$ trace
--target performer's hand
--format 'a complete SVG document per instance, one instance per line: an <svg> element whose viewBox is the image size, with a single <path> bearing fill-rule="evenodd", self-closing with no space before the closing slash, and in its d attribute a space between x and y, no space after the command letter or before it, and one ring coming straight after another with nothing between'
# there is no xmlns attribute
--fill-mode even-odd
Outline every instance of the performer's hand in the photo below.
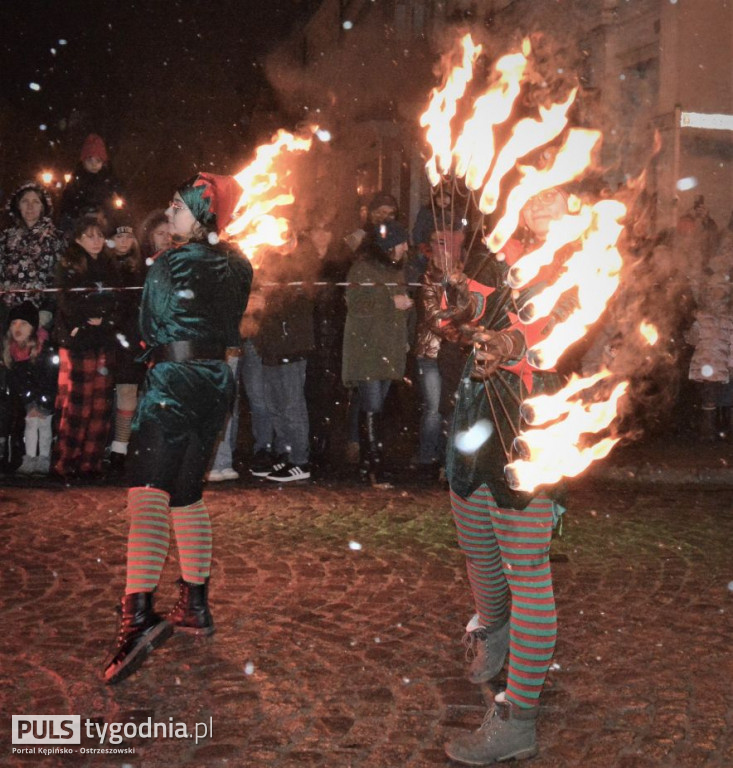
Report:
<svg viewBox="0 0 733 768"><path fill-rule="evenodd" d="M473 335L472 340L475 351L473 365L471 372L471 379L484 379L494 373L501 364L507 360L520 357L524 350L524 342L520 333L513 331L488 331L480 327Z"/></svg>
<svg viewBox="0 0 733 768"><path fill-rule="evenodd" d="M396 309L401 310L407 310L411 308L414 304L413 300L408 296L404 294L397 294L393 296L393 301Z"/></svg>
<svg viewBox="0 0 733 768"><path fill-rule="evenodd" d="M471 305L471 298L467 278L464 272L459 270L454 272L449 276L446 287L446 299L449 307L437 313L440 319L454 319L460 317L464 317L467 313Z"/></svg>

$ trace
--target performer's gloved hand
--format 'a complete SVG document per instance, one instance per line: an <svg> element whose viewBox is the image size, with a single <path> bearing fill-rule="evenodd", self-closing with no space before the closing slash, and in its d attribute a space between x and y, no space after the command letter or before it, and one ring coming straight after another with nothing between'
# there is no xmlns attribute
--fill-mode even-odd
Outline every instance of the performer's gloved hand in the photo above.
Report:
<svg viewBox="0 0 733 768"><path fill-rule="evenodd" d="M471 375L472 379L484 379L493 374L503 362L521 357L525 350L524 339L519 331L488 331L480 327L473 335L472 340L475 352Z"/></svg>
<svg viewBox="0 0 733 768"><path fill-rule="evenodd" d="M463 271L455 271L449 276L446 287L446 298L449 305L447 309L439 311L437 315L441 319L448 319L452 320L461 319L468 319L472 313L473 309L472 299L468 286L468 279Z"/></svg>

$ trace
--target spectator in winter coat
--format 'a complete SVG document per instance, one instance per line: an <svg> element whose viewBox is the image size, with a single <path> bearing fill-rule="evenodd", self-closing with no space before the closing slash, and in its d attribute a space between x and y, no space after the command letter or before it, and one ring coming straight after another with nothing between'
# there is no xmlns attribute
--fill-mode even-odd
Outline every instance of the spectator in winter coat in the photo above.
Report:
<svg viewBox="0 0 733 768"><path fill-rule="evenodd" d="M419 434L418 468L428 476L433 475L443 461L445 448L445 437L450 413L441 412L441 404L447 399L443 389L440 353L443 343L458 343L458 337L452 324L444 322L441 317L441 310L445 308L446 289L448 277L456 271L462 269L462 251L463 233L436 231L430 235L430 260L417 296L418 318L415 351L417 374L421 395L421 416ZM460 353L449 359L457 361L446 383L455 392L465 359Z"/></svg>
<svg viewBox="0 0 733 768"><path fill-rule="evenodd" d="M55 328L60 356L59 385L56 407L59 414L58 436L53 469L61 478L76 474L93 475L100 473L109 430L114 381L112 371L117 329L117 293L108 289L118 286L119 280L114 264L104 251L105 237L95 217L81 219L74 228L74 240L62 257L57 267L56 285L60 288Z"/></svg>
<svg viewBox="0 0 733 768"><path fill-rule="evenodd" d="M315 347L309 357L306 378L306 393L312 440L312 460L324 464L327 459L338 404L346 401L346 394L341 384L341 363L345 317L344 288L336 284L345 282L350 263L349 255L339 241L334 241L332 222L328 216L314 215L312 226L308 229L299 245L297 258L309 266L310 278L314 281L325 284L315 286L313 290Z"/></svg>
<svg viewBox="0 0 733 768"><path fill-rule="evenodd" d="M349 271L347 281L352 284L346 290L347 315L344 336L342 378L345 386L358 387L360 408L360 432L362 471L365 478L374 485L383 485L382 442L380 437L379 420L392 380L401 380L405 372L407 348L407 332L406 313L414 304L406 294L404 272L402 266L407 249L408 232L396 221L389 220L371 230L358 254L359 258Z"/></svg>
<svg viewBox="0 0 733 768"><path fill-rule="evenodd" d="M419 210L413 227L412 236L413 245L419 247L422 253L429 249L430 237L431 233L437 230L448 231L456 231L462 229L462 222L457 212L453 209L451 192L440 185L431 190L431 201Z"/></svg>
<svg viewBox="0 0 733 768"><path fill-rule="evenodd" d="M10 198L7 208L14 223L0 233L0 290L19 290L29 291L48 288L52 285L56 263L65 247L63 235L54 225L51 218L52 208L50 199L41 186L29 181L17 189ZM41 312L42 326L49 324L54 303L49 294L31 293L7 293L2 296L6 309L30 300Z"/></svg>
<svg viewBox="0 0 733 768"><path fill-rule="evenodd" d="M55 352L48 344L48 332L39 325L39 311L32 302L27 301L12 308L9 317L9 328L3 344L3 362L9 372L9 386L11 401L22 414L24 433L24 455L22 463L18 470L19 474L48 473L50 468L50 459L52 440L52 420L58 368Z"/></svg>
<svg viewBox="0 0 733 768"><path fill-rule="evenodd" d="M709 442L722 437L730 439L733 431L733 290L730 285L733 280L733 213L727 228L722 234L717 249L708 261L701 280L698 292L695 322L688 335L688 339L695 347L690 364L689 377L697 385L700 407L699 435L703 441Z"/></svg>
<svg viewBox="0 0 733 768"><path fill-rule="evenodd" d="M142 341L139 329L139 308L146 271L137 241L134 235L131 218L124 212L115 217L108 245L108 255L114 266L122 286L129 289L119 292L117 302L117 325L115 359L115 423L110 455L110 468L116 472L121 472L124 466L130 436L131 424L138 398L138 390L144 380L146 366L136 360L142 352Z"/></svg>
<svg viewBox="0 0 733 768"><path fill-rule="evenodd" d="M262 295L264 302L259 330L253 341L261 360L265 402L274 432L272 452L276 460L266 478L277 483L310 479L309 421L305 393L307 359L314 347L313 301L302 287L284 285L291 281L301 281L309 276L307 265L295 255L272 254L264 268L264 281L280 283L274 286L263 286Z"/></svg>
<svg viewBox="0 0 733 768"><path fill-rule="evenodd" d="M356 253L364 241L366 235L376 227L385 222L396 218L398 211L398 204L396 198L388 192L380 191L373 196L368 205L366 219L362 227L347 235L344 240L351 250Z"/></svg>
<svg viewBox="0 0 733 768"><path fill-rule="evenodd" d="M100 209L108 221L117 207L116 203L124 204L124 195L121 183L108 165L108 155L103 139L96 134L89 134L83 144L80 156L80 162L72 179L63 191L60 208L60 225L64 231L71 231L75 220L92 209Z"/></svg>

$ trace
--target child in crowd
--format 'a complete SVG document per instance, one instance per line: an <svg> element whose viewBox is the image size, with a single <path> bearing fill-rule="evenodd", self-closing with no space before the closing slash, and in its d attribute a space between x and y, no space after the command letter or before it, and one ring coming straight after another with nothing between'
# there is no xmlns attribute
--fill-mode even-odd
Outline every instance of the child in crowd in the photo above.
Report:
<svg viewBox="0 0 733 768"><path fill-rule="evenodd" d="M113 387L113 365L117 328L116 307L118 292L109 289L118 286L118 275L110 256L104 252L105 238L96 217L84 217L74 226L73 241L57 266L56 284L60 289L55 330L59 346L60 367L58 393L56 405L59 417L58 434L53 468L56 474L64 478L78 474L92 476L100 473L109 430Z"/></svg>
<svg viewBox="0 0 733 768"><path fill-rule="evenodd" d="M131 424L137 403L138 389L144 379L146 366L136 360L142 351L138 321L141 293L146 271L130 217L122 212L115 218L110 238L107 242L110 259L116 269L121 285L130 289L119 292L117 303L117 340L119 344L116 351L115 362L115 412L114 433L110 456L110 469L114 472L122 472L130 438Z"/></svg>
<svg viewBox="0 0 733 768"><path fill-rule="evenodd" d="M3 361L8 371L8 381L11 401L25 407L24 458L18 470L19 474L48 473L50 468L53 407L56 388L57 365L54 361L55 354L48 344L48 334L45 329L39 326L39 311L32 302L26 301L12 309L9 316L8 330L3 343Z"/></svg>
<svg viewBox="0 0 733 768"><path fill-rule="evenodd" d="M72 178L64 189L61 197L59 225L64 232L70 233L76 220L93 209L101 211L107 219L117 207L125 204L123 189L121 183L110 167L108 153L103 139L98 134L89 134L82 145L79 163Z"/></svg>
<svg viewBox="0 0 733 768"><path fill-rule="evenodd" d="M167 218L164 210L153 210L146 218L141 227L138 238L142 257L148 267L158 256L172 247L172 239Z"/></svg>

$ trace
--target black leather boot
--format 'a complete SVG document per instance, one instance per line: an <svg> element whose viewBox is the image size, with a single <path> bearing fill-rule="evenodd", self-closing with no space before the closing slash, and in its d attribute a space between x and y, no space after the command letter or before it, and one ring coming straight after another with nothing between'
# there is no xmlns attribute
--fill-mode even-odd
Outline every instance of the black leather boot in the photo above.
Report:
<svg viewBox="0 0 733 768"><path fill-rule="evenodd" d="M360 432L360 454L361 458L360 473L363 479L374 486L385 484L383 461L382 446L379 433L379 414L375 412L362 412L360 414L359 428Z"/></svg>
<svg viewBox="0 0 733 768"><path fill-rule="evenodd" d="M126 459L127 455L112 451L109 456L109 474L116 476L124 476Z"/></svg>
<svg viewBox="0 0 733 768"><path fill-rule="evenodd" d="M714 406L707 407L703 406L700 411L699 436L702 442L713 442L718 438L717 419L716 410Z"/></svg>
<svg viewBox="0 0 733 768"><path fill-rule="evenodd" d="M733 421L732 417L733 409L727 406L721 406L716 409L716 417L719 439L730 442L733 437Z"/></svg>
<svg viewBox="0 0 733 768"><path fill-rule="evenodd" d="M161 616L153 611L153 593L143 592L125 595L121 600L122 614L120 629L116 648L111 659L105 666L104 679L107 684L116 684L137 671L151 652L165 642L173 632L173 626Z"/></svg>
<svg viewBox="0 0 733 768"><path fill-rule="evenodd" d="M176 631L180 631L195 635L208 636L214 633L215 629L213 619L208 604L208 590L209 580L207 579L204 584L196 584L188 583L180 577L178 581L180 590L178 601L166 618L174 627Z"/></svg>

